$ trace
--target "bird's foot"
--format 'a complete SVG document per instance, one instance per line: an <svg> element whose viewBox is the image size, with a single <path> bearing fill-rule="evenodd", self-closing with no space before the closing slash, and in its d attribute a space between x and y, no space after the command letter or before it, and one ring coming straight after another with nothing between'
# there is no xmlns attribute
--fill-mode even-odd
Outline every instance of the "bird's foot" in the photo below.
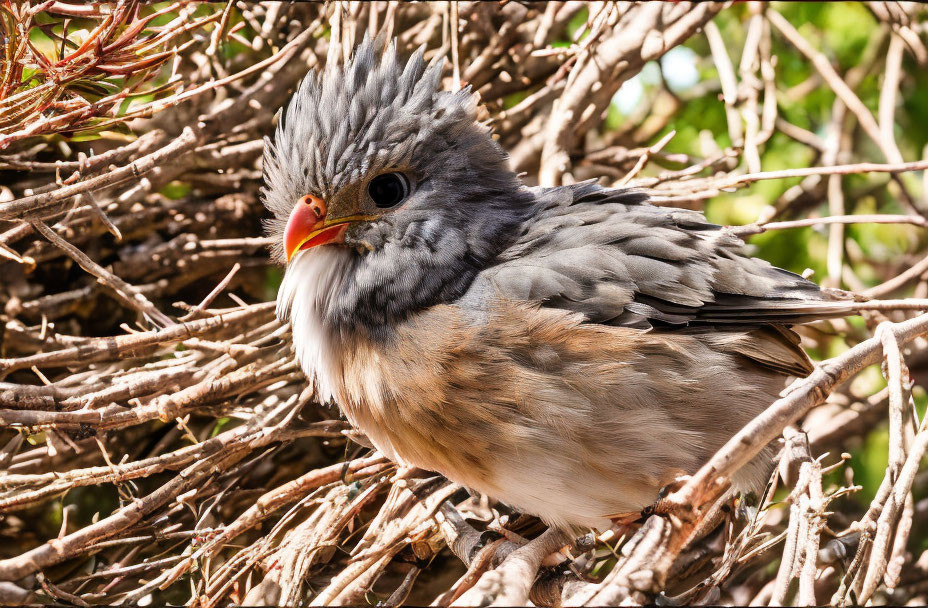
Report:
<svg viewBox="0 0 928 608"><path fill-rule="evenodd" d="M668 483L661 488L658 494L658 502L665 499L666 497L680 489L688 482L691 476L682 473L677 475Z"/></svg>
<svg viewBox="0 0 928 608"><path fill-rule="evenodd" d="M560 530L550 529L507 555L497 567L484 572L473 586L455 598L451 605L526 605L532 584L535 580L539 568L552 556L558 556L568 537Z"/></svg>
<svg viewBox="0 0 928 608"><path fill-rule="evenodd" d="M642 523L654 514L663 517L679 516L684 507L668 498L675 492L683 487L690 478L690 475L677 475L673 481L663 486L659 492L657 500L652 504L642 510L639 515L639 523Z"/></svg>
<svg viewBox="0 0 928 608"><path fill-rule="evenodd" d="M545 557L542 563L542 567L553 567L567 560L572 558L569 544L565 544L564 546ZM531 541L515 532L504 527L500 527L493 530L500 534L507 540L520 546L527 546Z"/></svg>

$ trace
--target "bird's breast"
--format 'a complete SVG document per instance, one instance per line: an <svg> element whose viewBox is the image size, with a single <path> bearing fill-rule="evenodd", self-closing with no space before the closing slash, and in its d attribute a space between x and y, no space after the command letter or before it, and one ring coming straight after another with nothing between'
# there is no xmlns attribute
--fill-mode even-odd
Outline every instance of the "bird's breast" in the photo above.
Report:
<svg viewBox="0 0 928 608"><path fill-rule="evenodd" d="M480 381L480 374L474 369L472 380L474 387L465 387L449 382L450 364L458 371L462 363L456 355L462 346L473 340L475 330L462 320L454 306L438 306L395 325L390 340L373 339L363 332L352 333L321 331L312 323L303 324L296 318L292 319L294 343L304 372L313 382L318 398L323 401L334 400L351 423L362 431L383 454L394 461L436 471L471 487L490 493L498 490L491 454L501 442L496 425L501 420L489 418L484 408L471 408L459 401L458 390L470 394Z"/></svg>

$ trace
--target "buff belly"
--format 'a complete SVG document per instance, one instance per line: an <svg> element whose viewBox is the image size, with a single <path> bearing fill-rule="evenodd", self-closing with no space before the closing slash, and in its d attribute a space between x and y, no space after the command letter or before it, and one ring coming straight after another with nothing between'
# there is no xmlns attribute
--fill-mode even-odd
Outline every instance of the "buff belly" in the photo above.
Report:
<svg viewBox="0 0 928 608"><path fill-rule="evenodd" d="M400 327L393 340L379 343L356 335L325 346L322 362L304 370L321 386L333 387L334 397L346 415L390 459L443 474L453 480L558 526L602 529L612 516L637 512L656 501L659 490L680 475L693 472L739 428L775 398L784 378L744 367L744 363L695 337L651 334L637 330L583 324L570 314L508 306L505 311L516 318L493 319L479 326L466 322L454 306L439 306ZM744 473L744 487L754 489L768 470L767 462L757 462ZM648 363L661 365L661 374L648 372Z"/></svg>

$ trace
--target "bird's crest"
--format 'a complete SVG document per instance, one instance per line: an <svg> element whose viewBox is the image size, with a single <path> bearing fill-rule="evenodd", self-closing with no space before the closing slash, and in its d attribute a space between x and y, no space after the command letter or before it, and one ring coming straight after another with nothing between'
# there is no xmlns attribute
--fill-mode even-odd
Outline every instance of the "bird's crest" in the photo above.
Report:
<svg viewBox="0 0 928 608"><path fill-rule="evenodd" d="M394 41L385 47L382 38L371 39L366 36L347 63L331 62L321 73L313 71L305 77L282 116L273 143L266 139L264 167L266 185L264 203L278 218L287 217L295 201L308 193L327 199L342 188L376 172L408 163L423 143L433 141L436 136L452 141L461 128L475 124L476 102L468 87L456 93L440 91L442 59L424 62L424 48L420 48L404 64L398 60Z"/></svg>

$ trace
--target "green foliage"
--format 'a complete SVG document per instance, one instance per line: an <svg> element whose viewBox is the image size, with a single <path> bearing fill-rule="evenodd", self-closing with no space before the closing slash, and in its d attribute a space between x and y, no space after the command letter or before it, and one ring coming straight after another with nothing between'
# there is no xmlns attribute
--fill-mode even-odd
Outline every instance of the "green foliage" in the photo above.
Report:
<svg viewBox="0 0 928 608"><path fill-rule="evenodd" d="M274 300L282 282L284 274L283 269L277 266L269 266L265 276L265 282L264 286L267 294L267 300Z"/></svg>
<svg viewBox="0 0 928 608"><path fill-rule="evenodd" d="M177 181L172 181L161 189L161 193L168 198L176 200L176 199L180 199L189 194L192 188L189 184Z"/></svg>
<svg viewBox="0 0 928 608"><path fill-rule="evenodd" d="M850 463L854 471L854 481L863 488L857 498L861 501L869 501L873 499L885 474L888 463L889 432L884 424L879 429L875 430L868 435L860 448L853 451Z"/></svg>
<svg viewBox="0 0 928 608"><path fill-rule="evenodd" d="M920 156L928 144L928 121L924 120L928 113L928 70L919 67L911 57L905 57L903 63L903 70L909 80L901 86L901 106L897 114L895 131L902 153L907 156Z"/></svg>
<svg viewBox="0 0 928 608"><path fill-rule="evenodd" d="M572 41L579 29L585 28L589 15L588 9L584 8L576 13L569 21L566 29L568 40L564 42Z"/></svg>

